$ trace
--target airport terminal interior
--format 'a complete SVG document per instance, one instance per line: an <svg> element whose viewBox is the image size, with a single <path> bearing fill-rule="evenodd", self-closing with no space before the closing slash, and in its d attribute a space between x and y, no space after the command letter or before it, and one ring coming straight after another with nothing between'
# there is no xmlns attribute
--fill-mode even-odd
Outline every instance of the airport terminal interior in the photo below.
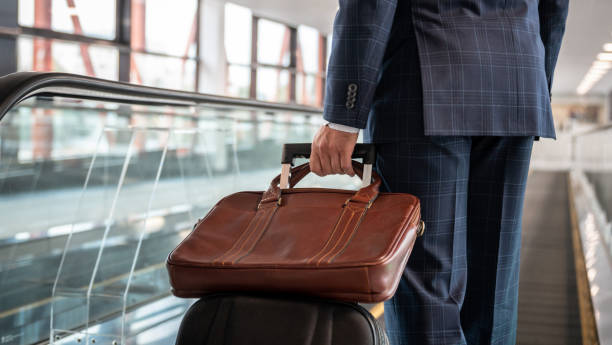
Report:
<svg viewBox="0 0 612 345"><path fill-rule="evenodd" d="M18 72L12 80L0 79L0 345L60 344L173 345L184 312L195 300L172 296L165 264L169 252L189 234L195 223L223 196L242 190L265 191L270 180L279 173L282 143L310 142L321 124L327 64L333 39L332 26L339 1L326 0L179 0L2 0L0 7L0 76ZM571 0L566 33L556 70L552 98L557 140L543 139L534 144L524 207L517 344L612 344L612 72L612 2L608 0ZM300 185L359 188L360 179L337 175L323 178L310 175ZM384 325L382 304L363 305Z"/></svg>

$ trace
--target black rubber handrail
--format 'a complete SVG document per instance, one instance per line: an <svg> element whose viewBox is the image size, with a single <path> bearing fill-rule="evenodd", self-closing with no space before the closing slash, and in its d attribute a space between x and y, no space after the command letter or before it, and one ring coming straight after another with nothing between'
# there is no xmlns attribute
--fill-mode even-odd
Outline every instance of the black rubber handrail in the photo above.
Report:
<svg viewBox="0 0 612 345"><path fill-rule="evenodd" d="M60 96L83 99L91 99L114 102L136 104L182 106L209 105L222 107L259 109L267 111L298 112L304 114L311 114L320 115L323 111L319 108L307 106L259 101L248 99L214 95L158 88L113 81L66 73L26 72L19 72L0 77L0 121L13 106L28 98L35 96Z"/></svg>

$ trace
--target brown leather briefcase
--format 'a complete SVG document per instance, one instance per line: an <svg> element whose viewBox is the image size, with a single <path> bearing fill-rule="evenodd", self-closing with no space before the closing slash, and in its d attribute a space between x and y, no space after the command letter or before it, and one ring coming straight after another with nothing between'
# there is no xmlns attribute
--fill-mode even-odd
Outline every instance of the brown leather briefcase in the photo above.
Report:
<svg viewBox="0 0 612 345"><path fill-rule="evenodd" d="M228 196L219 201L202 220L195 225L194 230L168 257L167 266L174 295L181 297L201 297L212 292L266 292L299 294L355 302L381 302L393 296L417 236L425 228L420 219L420 201L413 195L401 193L379 193L380 177L374 172L371 183L357 191L320 188L293 188L311 169L305 164L291 169L286 190L278 187L282 177L277 175L266 192L239 192ZM359 176L363 176L363 165L354 161L354 167Z"/></svg>

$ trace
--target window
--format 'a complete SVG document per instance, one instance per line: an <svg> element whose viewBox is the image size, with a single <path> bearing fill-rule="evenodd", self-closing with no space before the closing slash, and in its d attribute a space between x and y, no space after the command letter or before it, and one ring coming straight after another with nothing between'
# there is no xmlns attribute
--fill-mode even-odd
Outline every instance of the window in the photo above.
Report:
<svg viewBox="0 0 612 345"><path fill-rule="evenodd" d="M320 106L321 99L322 93L322 85L321 78L311 75L302 73L298 73L296 79L296 99L297 103L314 106Z"/></svg>
<svg viewBox="0 0 612 345"><path fill-rule="evenodd" d="M226 53L227 61L231 64L240 64L247 65L251 63L251 58L252 12L247 8L230 3L225 4L224 41L224 46Z"/></svg>
<svg viewBox="0 0 612 345"><path fill-rule="evenodd" d="M294 81L294 77L288 68L292 65L291 56L291 46L292 34L290 28L285 25L265 19L258 19L257 24L257 44L256 42L257 56L256 99L275 102L292 102L291 88Z"/></svg>
<svg viewBox="0 0 612 345"><path fill-rule="evenodd" d="M94 44L84 41L85 37L97 40L114 40L116 35L116 0L100 1L70 0L18 0L18 24L25 28L45 29L44 36L18 36L17 43L18 71L55 71L80 74L114 80L118 80L118 49L110 45ZM82 41L69 41L60 35L61 39L54 39L59 35L54 33L66 34L66 33L84 37Z"/></svg>
<svg viewBox="0 0 612 345"><path fill-rule="evenodd" d="M133 83L157 87L182 90L195 90L196 62L192 59L173 57L161 56L143 53L132 53L132 67L130 73L130 81Z"/></svg>
<svg viewBox="0 0 612 345"><path fill-rule="evenodd" d="M298 103L315 106L321 106L322 100L324 79L323 74L324 70L324 57L323 52L325 48L324 41L322 37L316 29L306 26L299 26L297 31L298 39L296 89L296 100Z"/></svg>
<svg viewBox="0 0 612 345"><path fill-rule="evenodd" d="M74 34L98 38L111 40L115 38L116 18L116 0L110 0L99 1L75 0L69 1L65 0L19 0L18 21L21 26L33 27Z"/></svg>
<svg viewBox="0 0 612 345"><path fill-rule="evenodd" d="M102 1L84 0L15 0L18 5L18 18L17 51L18 71L57 71L80 74L158 87L192 91L202 91L275 102L296 103L320 107L323 103L326 62L329 56L331 42L314 28L306 26L292 26L273 19L256 16L249 8L226 2L213 3L202 0L184 0L172 2L165 0L106 0Z"/></svg>
<svg viewBox="0 0 612 345"><path fill-rule="evenodd" d="M131 7L131 46L133 50L130 61L130 82L151 86L192 91L196 91L197 67L197 25L198 5L197 0L185 0L172 2L164 0L132 0Z"/></svg>
<svg viewBox="0 0 612 345"><path fill-rule="evenodd" d="M258 19L257 63L288 67L290 63L290 31L287 26L265 19Z"/></svg>
<svg viewBox="0 0 612 345"><path fill-rule="evenodd" d="M131 31L132 48L136 50L170 55L180 57L196 57L197 10L197 0L170 1L164 0L132 0L132 10Z"/></svg>
<svg viewBox="0 0 612 345"><path fill-rule="evenodd" d="M319 44L319 34L316 29L306 26L299 26L297 31L298 35L298 50L300 54L298 55L298 69L311 73L318 73L320 61L319 58L320 49ZM301 62L299 57L302 57Z"/></svg>
<svg viewBox="0 0 612 345"><path fill-rule="evenodd" d="M18 71L54 71L79 74L93 76L106 79L114 80L118 80L118 52L116 48L68 41L56 40L38 37L31 37L23 36L18 38Z"/></svg>
<svg viewBox="0 0 612 345"><path fill-rule="evenodd" d="M265 101L276 102L282 102L286 103L290 101L289 85L290 81L290 74L288 70L266 67L259 67L257 70L257 99Z"/></svg>
<svg viewBox="0 0 612 345"><path fill-rule="evenodd" d="M227 86L226 93L231 96L248 98L250 93L250 88L251 68L238 65L234 65L230 64L228 67L227 82Z"/></svg>

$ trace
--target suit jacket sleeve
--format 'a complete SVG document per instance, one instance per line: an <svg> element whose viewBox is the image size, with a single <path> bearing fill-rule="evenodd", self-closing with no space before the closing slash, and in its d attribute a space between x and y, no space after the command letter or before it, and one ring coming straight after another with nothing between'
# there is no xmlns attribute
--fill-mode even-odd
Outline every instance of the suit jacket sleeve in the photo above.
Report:
<svg viewBox="0 0 612 345"><path fill-rule="evenodd" d="M332 46L327 73L325 98L323 116L327 121L358 128L365 128L383 57L390 33L398 0L339 0L339 9L335 17L333 29Z"/></svg>
<svg viewBox="0 0 612 345"><path fill-rule="evenodd" d="M568 13L569 0L539 0L540 35L545 48L545 68L547 77L549 92L551 91L554 71L565 30L566 21Z"/></svg>

